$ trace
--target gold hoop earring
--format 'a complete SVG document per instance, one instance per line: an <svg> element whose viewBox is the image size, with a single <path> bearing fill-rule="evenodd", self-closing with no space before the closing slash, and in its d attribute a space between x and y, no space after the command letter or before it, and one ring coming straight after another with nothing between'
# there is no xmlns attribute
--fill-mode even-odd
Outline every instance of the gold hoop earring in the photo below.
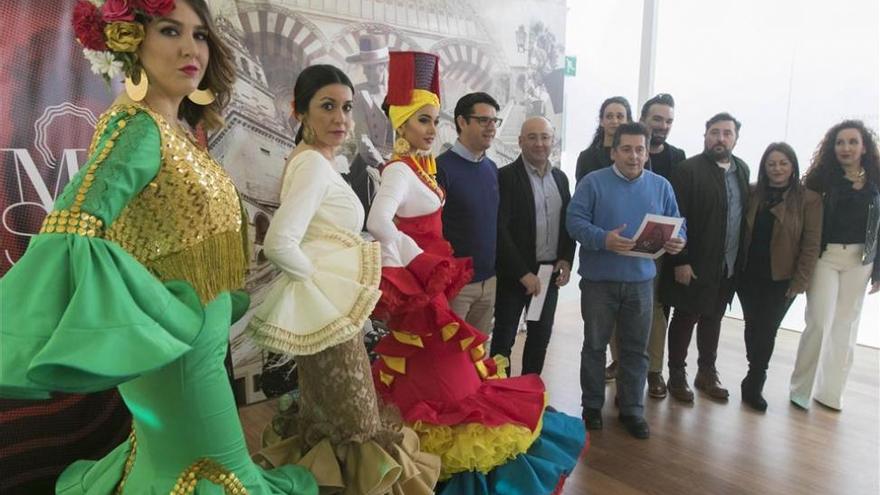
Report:
<svg viewBox="0 0 880 495"><path fill-rule="evenodd" d="M304 120L302 123L302 140L305 144L312 145L316 142L316 134L313 128L307 125L307 124Z"/></svg>
<svg viewBox="0 0 880 495"><path fill-rule="evenodd" d="M411 151L411 145L404 137L400 136L395 141L393 145L393 150L395 154L400 155L408 155Z"/></svg>
<svg viewBox="0 0 880 495"><path fill-rule="evenodd" d="M141 68L139 74L139 79L137 83L133 81L130 75L126 76L124 83L126 93L132 101L139 102L143 100L148 90L149 83L147 75L143 68Z"/></svg>
<svg viewBox="0 0 880 495"><path fill-rule="evenodd" d="M215 101L215 96L213 92L209 89L197 89L189 94L187 97L193 103L198 105L203 106L209 105Z"/></svg>

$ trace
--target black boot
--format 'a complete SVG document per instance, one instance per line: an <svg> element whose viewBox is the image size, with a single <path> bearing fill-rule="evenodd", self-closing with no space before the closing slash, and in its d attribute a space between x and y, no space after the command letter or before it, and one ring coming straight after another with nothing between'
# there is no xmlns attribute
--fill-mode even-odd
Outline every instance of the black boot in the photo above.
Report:
<svg viewBox="0 0 880 495"><path fill-rule="evenodd" d="M766 411L768 405L762 394L763 387L766 379L766 372L759 372L750 370L744 379L741 384L742 400L746 404L756 410L762 412Z"/></svg>

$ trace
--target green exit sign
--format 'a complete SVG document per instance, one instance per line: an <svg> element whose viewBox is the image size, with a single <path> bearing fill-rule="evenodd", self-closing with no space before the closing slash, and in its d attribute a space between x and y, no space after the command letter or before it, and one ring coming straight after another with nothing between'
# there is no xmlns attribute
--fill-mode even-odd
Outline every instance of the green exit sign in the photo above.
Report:
<svg viewBox="0 0 880 495"><path fill-rule="evenodd" d="M565 70L564 72L565 76L576 76L577 64L577 60L576 56L565 56Z"/></svg>

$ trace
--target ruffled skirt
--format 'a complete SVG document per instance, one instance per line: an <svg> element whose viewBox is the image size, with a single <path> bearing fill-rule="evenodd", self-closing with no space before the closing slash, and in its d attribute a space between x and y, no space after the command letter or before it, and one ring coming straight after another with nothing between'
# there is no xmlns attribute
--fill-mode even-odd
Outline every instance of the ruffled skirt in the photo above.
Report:
<svg viewBox="0 0 880 495"><path fill-rule="evenodd" d="M433 493L440 472L440 459L436 456L422 451L419 438L413 430L402 427L399 415L392 408L380 410L373 387L366 352L361 339L357 337L314 355L295 357L299 374L299 401L280 413L263 433L263 448L255 457L265 467L295 464L306 467L314 474L323 494L376 494L425 495Z"/></svg>

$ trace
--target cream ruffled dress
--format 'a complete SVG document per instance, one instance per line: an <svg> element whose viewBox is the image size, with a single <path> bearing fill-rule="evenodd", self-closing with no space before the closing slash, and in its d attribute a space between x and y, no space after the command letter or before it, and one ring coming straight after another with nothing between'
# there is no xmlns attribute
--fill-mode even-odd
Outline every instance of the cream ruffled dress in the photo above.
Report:
<svg viewBox="0 0 880 495"><path fill-rule="evenodd" d="M293 357L298 363L300 402L280 414L264 433L264 449L255 457L268 467L294 463L311 469L324 493L361 494L432 494L440 471L439 457L421 451L417 434L405 427L392 411L380 411L360 330L380 296L381 257L378 243L365 241L358 235L365 215L357 196L323 156L312 149L294 153L286 168L280 204L267 233L263 252L282 272L257 310L246 332L263 349Z"/></svg>

